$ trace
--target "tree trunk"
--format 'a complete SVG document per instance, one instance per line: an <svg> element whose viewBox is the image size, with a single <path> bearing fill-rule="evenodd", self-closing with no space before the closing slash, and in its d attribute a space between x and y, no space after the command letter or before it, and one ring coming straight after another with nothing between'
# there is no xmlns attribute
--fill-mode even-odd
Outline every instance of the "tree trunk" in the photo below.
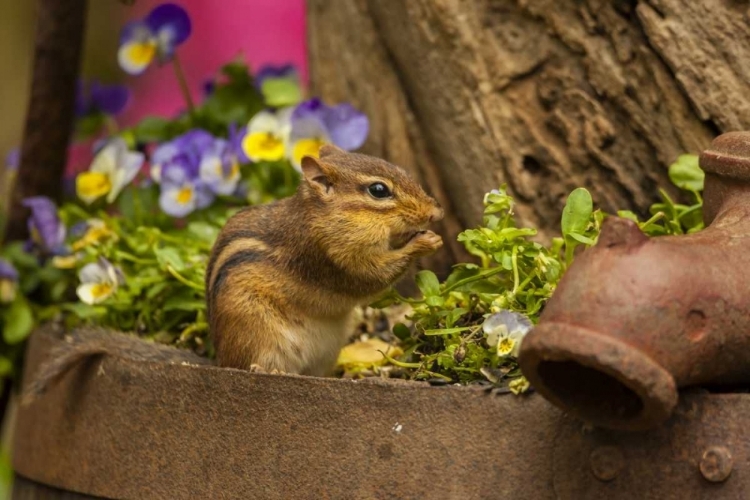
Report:
<svg viewBox="0 0 750 500"><path fill-rule="evenodd" d="M517 201L518 222L540 228L543 239L557 233L565 196L578 185L590 189L596 204L607 212L631 208L643 214L658 194L658 187L669 187L667 167L680 153L701 151L717 133L749 127L750 119L750 32L747 28L747 3L737 0L353 0L337 2L308 0L308 29L312 90L328 101L349 100L371 117L371 134L363 150L409 168L446 205L449 216L441 229L450 241L460 229L479 223L483 193L505 182ZM455 242L443 256L454 261L460 254Z"/></svg>
<svg viewBox="0 0 750 500"><path fill-rule="evenodd" d="M87 0L39 0L30 102L26 119L18 175L11 195L8 226L5 230L4 241L24 238L27 232L26 225L28 210L22 206L23 199L32 196L47 196L58 201L62 194L61 184L66 163L68 145L73 128L76 85L84 35Z"/></svg>

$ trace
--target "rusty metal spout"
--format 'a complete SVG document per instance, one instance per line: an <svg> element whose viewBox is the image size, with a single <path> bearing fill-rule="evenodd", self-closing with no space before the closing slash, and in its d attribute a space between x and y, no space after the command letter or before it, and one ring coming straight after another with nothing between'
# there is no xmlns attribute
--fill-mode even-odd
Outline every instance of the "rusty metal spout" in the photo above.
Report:
<svg viewBox="0 0 750 500"><path fill-rule="evenodd" d="M522 371L539 393L554 404L594 425L623 430L647 430L667 420L678 402L678 388L690 386L750 384L750 132L734 132L718 136L700 156L700 164L706 175L704 194L704 220L709 227L695 234L648 239L632 221L615 217L606 218L597 244L581 254L567 271L533 331L524 339L519 357Z"/></svg>

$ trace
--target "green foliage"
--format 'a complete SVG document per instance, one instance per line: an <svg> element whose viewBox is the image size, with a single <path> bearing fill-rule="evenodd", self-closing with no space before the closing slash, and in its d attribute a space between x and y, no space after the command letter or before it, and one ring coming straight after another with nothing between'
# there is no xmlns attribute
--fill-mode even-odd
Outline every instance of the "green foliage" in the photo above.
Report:
<svg viewBox="0 0 750 500"><path fill-rule="evenodd" d="M592 197L584 187L576 189L568 195L561 219L561 237L553 238L549 245L543 245L530 239L538 234L534 228L518 228L514 219L514 200L503 187L485 195L483 224L479 228L465 230L458 237L469 253L478 258L480 264L466 263L457 265L442 284L431 271L420 271L415 280L423 296L417 300L403 297L394 291L377 305L404 302L412 304L413 329L398 323L393 329L393 334L403 342L404 356L392 361L416 379L431 379L436 377L463 383L486 380L495 385L507 387L514 392L523 392L524 383L515 357L498 355L498 350L490 346L482 327L485 321L491 314L506 310L526 315L535 325L546 302L552 295L561 277L572 262L577 251L595 244L604 218L610 215L594 209ZM632 211L619 211L618 215L635 221L648 236L655 236L693 232L702 229L701 208L702 175L694 155L682 155L670 169L670 177L676 185L692 193L696 202L691 205L676 204L664 190L660 191L662 200L651 207L651 217L642 223Z"/></svg>

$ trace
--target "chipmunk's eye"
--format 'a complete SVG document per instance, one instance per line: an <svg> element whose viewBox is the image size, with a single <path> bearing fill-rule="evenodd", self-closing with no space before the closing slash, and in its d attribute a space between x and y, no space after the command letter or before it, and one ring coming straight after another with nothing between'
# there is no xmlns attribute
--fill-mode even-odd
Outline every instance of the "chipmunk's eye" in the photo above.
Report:
<svg viewBox="0 0 750 500"><path fill-rule="evenodd" d="M380 182L376 182L368 186L367 190L372 197L379 199L387 198L392 196L390 189L384 184Z"/></svg>

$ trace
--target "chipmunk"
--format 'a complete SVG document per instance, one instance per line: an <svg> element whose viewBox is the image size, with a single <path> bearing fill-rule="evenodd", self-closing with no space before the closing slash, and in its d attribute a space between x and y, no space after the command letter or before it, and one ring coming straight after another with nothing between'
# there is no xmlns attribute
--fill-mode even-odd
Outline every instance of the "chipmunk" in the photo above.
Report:
<svg viewBox="0 0 750 500"><path fill-rule="evenodd" d="M443 217L443 210L404 170L381 159L356 153L349 153L331 145L323 145L318 158L306 156L301 161L302 181L294 196L264 205L246 208L233 215L222 229L213 248L206 274L206 290L210 330L219 366L321 376L332 374L340 350L345 344L352 330L351 317L355 306L370 302L401 277L416 258L434 253L442 246L442 238L426 228Z"/></svg>

